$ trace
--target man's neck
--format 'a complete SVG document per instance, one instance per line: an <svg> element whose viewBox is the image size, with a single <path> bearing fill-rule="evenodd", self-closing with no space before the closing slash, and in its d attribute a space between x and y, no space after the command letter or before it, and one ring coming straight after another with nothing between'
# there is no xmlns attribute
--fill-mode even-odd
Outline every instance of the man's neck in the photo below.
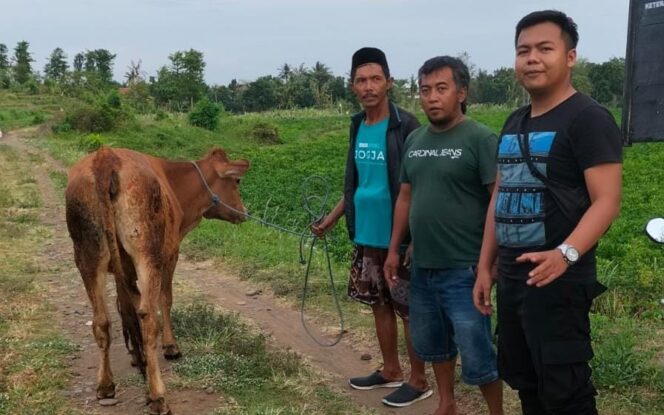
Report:
<svg viewBox="0 0 664 415"><path fill-rule="evenodd" d="M459 124L465 119L465 115L460 111L457 115L448 122L443 125L436 125L432 123L430 125L431 131L436 132L444 132L450 130Z"/></svg>
<svg viewBox="0 0 664 415"><path fill-rule="evenodd" d="M375 124L383 120L389 116L389 101L386 99L376 106L364 109L365 113L365 124L370 125Z"/></svg>
<svg viewBox="0 0 664 415"><path fill-rule="evenodd" d="M559 89L553 93L544 93L540 95L535 94L531 94L531 117L537 117L551 110L572 96L576 91L570 82L565 88Z"/></svg>

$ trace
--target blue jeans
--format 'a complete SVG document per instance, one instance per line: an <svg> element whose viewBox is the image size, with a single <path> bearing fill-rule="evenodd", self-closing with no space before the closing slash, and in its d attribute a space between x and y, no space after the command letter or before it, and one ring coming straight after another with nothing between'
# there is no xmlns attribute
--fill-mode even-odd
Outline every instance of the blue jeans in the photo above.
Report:
<svg viewBox="0 0 664 415"><path fill-rule="evenodd" d="M474 306L472 299L472 291L475 280L475 273L471 267L459 269L427 269L413 266L410 285L410 331L415 352L422 361L443 362L453 360L459 352L461 356L461 376L463 381L470 385L482 385L498 380L496 355L491 339L491 324L490 317L482 315Z"/></svg>

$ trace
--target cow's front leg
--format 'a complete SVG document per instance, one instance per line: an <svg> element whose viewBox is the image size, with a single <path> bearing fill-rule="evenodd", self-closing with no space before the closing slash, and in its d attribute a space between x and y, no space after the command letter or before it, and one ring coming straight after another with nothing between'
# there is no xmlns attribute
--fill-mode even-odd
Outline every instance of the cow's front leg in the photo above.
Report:
<svg viewBox="0 0 664 415"><path fill-rule="evenodd" d="M164 357L169 360L177 359L182 356L180 350L175 338L172 325L171 310L173 301L172 284L172 280L176 262L177 262L177 255L175 255L173 260L166 269L161 289L160 302L163 324L163 331L162 346Z"/></svg>

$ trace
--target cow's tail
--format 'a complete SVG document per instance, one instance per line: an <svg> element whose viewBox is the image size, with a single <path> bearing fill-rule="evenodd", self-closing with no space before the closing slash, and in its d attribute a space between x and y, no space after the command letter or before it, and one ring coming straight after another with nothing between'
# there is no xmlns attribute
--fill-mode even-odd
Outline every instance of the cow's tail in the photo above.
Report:
<svg viewBox="0 0 664 415"><path fill-rule="evenodd" d="M137 298L140 294L136 285L135 272L132 270L126 271L122 263L115 221L115 210L114 203L117 199L120 191L119 172L121 165L121 159L110 149L104 147L97 152L93 164L93 172L95 177L97 196L100 204L103 227L110 255L110 271L115 275L117 294L117 308L121 318L125 344L132 358L132 363L139 368L145 378L145 359L142 334L139 317L133 299Z"/></svg>

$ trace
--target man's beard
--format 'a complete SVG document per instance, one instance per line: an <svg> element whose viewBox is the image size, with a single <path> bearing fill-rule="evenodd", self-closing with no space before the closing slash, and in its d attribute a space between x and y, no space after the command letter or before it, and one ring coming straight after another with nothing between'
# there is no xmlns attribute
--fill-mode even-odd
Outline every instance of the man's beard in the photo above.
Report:
<svg viewBox="0 0 664 415"><path fill-rule="evenodd" d="M449 125L453 120L453 117L450 115L445 116L441 118L435 119L433 119L427 115L427 117L430 123L434 126L439 129L443 129Z"/></svg>

